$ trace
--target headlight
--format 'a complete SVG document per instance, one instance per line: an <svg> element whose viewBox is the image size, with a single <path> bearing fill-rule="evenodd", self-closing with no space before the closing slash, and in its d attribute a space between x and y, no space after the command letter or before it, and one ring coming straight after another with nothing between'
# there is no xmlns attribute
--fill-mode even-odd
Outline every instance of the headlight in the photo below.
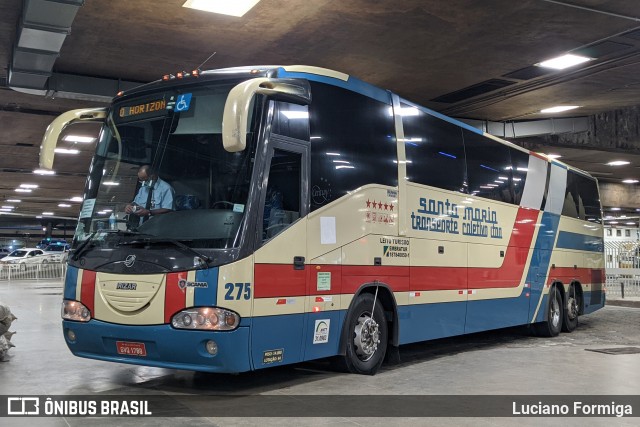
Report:
<svg viewBox="0 0 640 427"><path fill-rule="evenodd" d="M84 322L88 322L91 318L90 310L81 303L77 301L64 300L62 304L61 316L65 320L70 320Z"/></svg>
<svg viewBox="0 0 640 427"><path fill-rule="evenodd" d="M192 308L183 310L177 313L172 317L171 324L174 328L181 329L210 330L226 331L236 329L240 322L240 317L237 313L224 309L212 307L202 307L198 308Z"/></svg>

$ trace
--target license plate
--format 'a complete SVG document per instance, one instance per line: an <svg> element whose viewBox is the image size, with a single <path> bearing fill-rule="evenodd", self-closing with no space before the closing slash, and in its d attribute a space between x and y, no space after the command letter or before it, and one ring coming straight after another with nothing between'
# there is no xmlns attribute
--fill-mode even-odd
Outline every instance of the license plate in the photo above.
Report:
<svg viewBox="0 0 640 427"><path fill-rule="evenodd" d="M146 348L144 343L131 342L117 341L116 343L117 349L117 353L122 355L133 356L138 356L143 357L147 355Z"/></svg>

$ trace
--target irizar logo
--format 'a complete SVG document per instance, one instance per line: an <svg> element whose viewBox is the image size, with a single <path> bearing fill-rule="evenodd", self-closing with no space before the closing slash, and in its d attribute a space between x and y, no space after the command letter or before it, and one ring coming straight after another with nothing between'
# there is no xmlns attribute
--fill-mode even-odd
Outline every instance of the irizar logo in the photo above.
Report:
<svg viewBox="0 0 640 427"><path fill-rule="evenodd" d="M137 286L137 283L132 283L119 282L116 286L116 290L136 290Z"/></svg>
<svg viewBox="0 0 640 427"><path fill-rule="evenodd" d="M127 256L124 262L125 266L129 268L133 266L136 260L136 256L134 255L130 255L128 256Z"/></svg>

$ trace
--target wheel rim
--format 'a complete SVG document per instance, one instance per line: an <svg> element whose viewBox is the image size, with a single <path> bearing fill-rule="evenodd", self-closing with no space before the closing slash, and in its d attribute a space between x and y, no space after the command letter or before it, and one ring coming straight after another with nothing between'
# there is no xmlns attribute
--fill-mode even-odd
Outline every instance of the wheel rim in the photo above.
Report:
<svg viewBox="0 0 640 427"><path fill-rule="evenodd" d="M578 299L572 294L571 293L568 299L567 306L568 313L567 311L568 319L573 320L578 317L578 313L579 309Z"/></svg>
<svg viewBox="0 0 640 427"><path fill-rule="evenodd" d="M368 361L373 357L378 348L379 341L379 327L377 322L367 313L362 313L359 317L354 332L354 338L353 342L356 350L356 354L361 361Z"/></svg>
<svg viewBox="0 0 640 427"><path fill-rule="evenodd" d="M550 308L550 314L552 325L555 327L557 327L560 321L560 304L559 304L557 295L554 291L553 300L551 301Z"/></svg>

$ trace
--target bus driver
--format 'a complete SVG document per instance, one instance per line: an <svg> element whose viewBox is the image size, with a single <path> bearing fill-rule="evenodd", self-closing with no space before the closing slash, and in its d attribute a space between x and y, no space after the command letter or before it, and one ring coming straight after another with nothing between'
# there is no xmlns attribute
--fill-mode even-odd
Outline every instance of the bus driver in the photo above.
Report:
<svg viewBox="0 0 640 427"><path fill-rule="evenodd" d="M139 169L137 174L140 181L141 185L132 203L126 206L125 211L128 214L133 214L144 220L153 216L171 212L174 208L174 189L165 181L158 177L157 171L153 169L150 165L142 165Z"/></svg>

